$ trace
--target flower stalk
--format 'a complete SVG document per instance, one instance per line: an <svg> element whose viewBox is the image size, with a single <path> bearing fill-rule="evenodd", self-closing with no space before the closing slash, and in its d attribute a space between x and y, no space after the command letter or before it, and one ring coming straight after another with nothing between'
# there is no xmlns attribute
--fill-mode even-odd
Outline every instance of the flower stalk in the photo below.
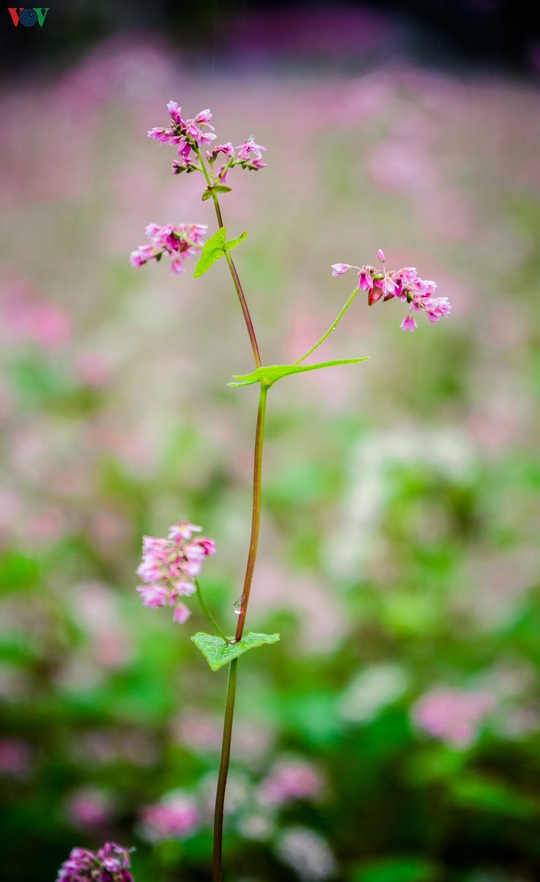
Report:
<svg viewBox="0 0 540 882"><path fill-rule="evenodd" d="M213 836L212 882L221 882L222 876L223 825L225 797L230 759L236 692L238 659L234 659L229 666L224 722L218 779L215 802Z"/></svg>

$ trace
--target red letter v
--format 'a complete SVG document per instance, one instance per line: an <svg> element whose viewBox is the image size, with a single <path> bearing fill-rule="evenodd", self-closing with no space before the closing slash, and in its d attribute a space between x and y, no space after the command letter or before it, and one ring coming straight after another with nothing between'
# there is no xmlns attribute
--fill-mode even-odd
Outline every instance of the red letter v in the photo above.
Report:
<svg viewBox="0 0 540 882"><path fill-rule="evenodd" d="M10 13L14 26L18 26L20 17L20 13L25 8L8 8L8 12Z"/></svg>

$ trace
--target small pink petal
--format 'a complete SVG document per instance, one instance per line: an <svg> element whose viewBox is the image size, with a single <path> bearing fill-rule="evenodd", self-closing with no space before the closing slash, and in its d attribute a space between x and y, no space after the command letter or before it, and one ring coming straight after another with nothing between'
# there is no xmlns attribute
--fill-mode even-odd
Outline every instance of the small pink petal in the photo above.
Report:
<svg viewBox="0 0 540 882"><path fill-rule="evenodd" d="M409 313L403 320L400 326L404 331L409 331L414 332L415 328L417 328L417 324L413 316Z"/></svg>
<svg viewBox="0 0 540 882"><path fill-rule="evenodd" d="M175 608L173 612L173 621L177 623L181 624L185 623L191 614L190 611L186 605L179 603Z"/></svg>
<svg viewBox="0 0 540 882"><path fill-rule="evenodd" d="M347 272L351 267L350 265L342 263L337 263L332 266L332 275L336 277Z"/></svg>

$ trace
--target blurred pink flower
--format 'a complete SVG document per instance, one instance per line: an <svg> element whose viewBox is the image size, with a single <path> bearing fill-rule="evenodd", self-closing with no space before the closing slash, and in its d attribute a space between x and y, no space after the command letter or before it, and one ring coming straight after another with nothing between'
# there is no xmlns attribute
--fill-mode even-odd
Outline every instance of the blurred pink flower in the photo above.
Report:
<svg viewBox="0 0 540 882"><path fill-rule="evenodd" d="M4 738L0 740L0 775L16 778L23 778L31 771L33 756L31 747L26 742L19 739Z"/></svg>
<svg viewBox="0 0 540 882"><path fill-rule="evenodd" d="M196 752L219 751L221 744L222 722L220 717L206 714L194 708L187 708L173 724L174 734L179 743Z"/></svg>
<svg viewBox="0 0 540 882"><path fill-rule="evenodd" d="M88 386L97 388L102 387L106 384L110 377L111 373L111 367L107 360L99 353L88 350L80 352L76 355L75 362L75 370L78 377L81 382Z"/></svg>
<svg viewBox="0 0 540 882"><path fill-rule="evenodd" d="M45 350L54 350L69 342L72 331L72 323L70 317L63 307L43 298L31 285L21 278L6 285L0 298L0 321L2 329L10 344L30 342Z"/></svg>
<svg viewBox="0 0 540 882"><path fill-rule="evenodd" d="M110 797L103 791L97 788L82 788L73 793L66 801L65 808L68 816L73 825L82 829L102 826L110 821L112 812L112 803Z"/></svg>
<svg viewBox="0 0 540 882"><path fill-rule="evenodd" d="M83 627L89 640L92 659L105 668L112 669L122 668L132 659L134 650L133 642L120 611L117 593L105 583L97 581L91 581L76 584L72 591L72 606L74 618L79 626Z"/></svg>
<svg viewBox="0 0 540 882"><path fill-rule="evenodd" d="M311 764L303 760L294 758L282 758L276 762L265 779L260 783L259 794L262 802L271 805L282 805L297 799L316 799L321 795L325 782L318 770Z"/></svg>
<svg viewBox="0 0 540 882"><path fill-rule="evenodd" d="M27 536L34 542L48 542L52 543L56 541L61 537L66 526L64 512L58 507L51 507L44 510L31 516L27 519L26 526Z"/></svg>
<svg viewBox="0 0 540 882"><path fill-rule="evenodd" d="M157 842L171 838L187 837L194 833L200 825L200 814L196 802L193 797L182 791L173 791L162 798L159 803L144 807L141 812L141 833L143 837L152 842Z"/></svg>
<svg viewBox="0 0 540 882"><path fill-rule="evenodd" d="M462 691L446 687L437 687L424 695L413 705L411 713L415 724L433 736L457 748L466 749L475 741L481 725L494 709L496 704L494 696L486 691Z"/></svg>

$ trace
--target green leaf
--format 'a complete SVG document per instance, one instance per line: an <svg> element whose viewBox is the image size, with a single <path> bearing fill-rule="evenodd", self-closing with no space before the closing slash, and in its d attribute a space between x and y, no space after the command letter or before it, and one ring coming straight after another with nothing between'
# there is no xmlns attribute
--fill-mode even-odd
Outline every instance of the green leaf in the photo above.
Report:
<svg viewBox="0 0 540 882"><path fill-rule="evenodd" d="M197 278L204 274L208 269L228 251L232 250L246 238L247 232L242 233L240 236L227 242L226 237L227 232L225 227L221 227L205 244L202 251L194 272L194 278ZM207 196L202 198L209 198Z"/></svg>
<svg viewBox="0 0 540 882"><path fill-rule="evenodd" d="M232 387L245 386L259 382L268 389L278 380L285 376L340 365L355 364L366 360L370 357L362 357L364 358L334 360L310 365L302 365L298 364L286 365L278 365L262 366L251 373L246 375L234 375L236 382L232 382L227 385Z"/></svg>
<svg viewBox="0 0 540 882"><path fill-rule="evenodd" d="M215 671L222 667L249 650L265 644L273 644L279 641L279 634L269 635L251 632L247 634L237 643L225 643L222 638L202 632L198 632L190 638L205 657L211 669Z"/></svg>
<svg viewBox="0 0 540 882"><path fill-rule="evenodd" d="M240 236L225 243L225 248L230 251L243 241L247 236L247 232L243 232Z"/></svg>
<svg viewBox="0 0 540 882"><path fill-rule="evenodd" d="M205 190L202 196L202 201L206 201L211 197L213 193L227 193L232 191L231 187L221 184L217 184Z"/></svg>
<svg viewBox="0 0 540 882"><path fill-rule="evenodd" d="M226 228L222 227L205 243L194 272L194 278L200 277L219 259L225 255L224 245L226 238Z"/></svg>

